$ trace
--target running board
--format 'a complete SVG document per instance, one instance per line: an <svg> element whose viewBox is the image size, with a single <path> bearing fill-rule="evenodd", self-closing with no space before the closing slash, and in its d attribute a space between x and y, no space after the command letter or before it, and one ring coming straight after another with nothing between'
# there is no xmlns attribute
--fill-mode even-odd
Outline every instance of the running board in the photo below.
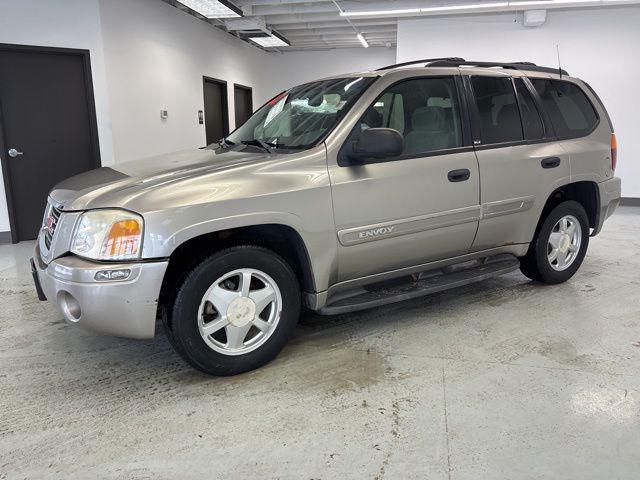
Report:
<svg viewBox="0 0 640 480"><path fill-rule="evenodd" d="M520 265L518 258L511 255L501 255L482 261L467 262L463 265L448 267L438 271L433 276L432 272L427 272L425 277L399 284L397 281L390 286L388 281L376 287L370 286L360 290L356 294L346 297L342 297L320 309L317 313L324 315L337 315L403 301L459 287L509 273L518 269Z"/></svg>

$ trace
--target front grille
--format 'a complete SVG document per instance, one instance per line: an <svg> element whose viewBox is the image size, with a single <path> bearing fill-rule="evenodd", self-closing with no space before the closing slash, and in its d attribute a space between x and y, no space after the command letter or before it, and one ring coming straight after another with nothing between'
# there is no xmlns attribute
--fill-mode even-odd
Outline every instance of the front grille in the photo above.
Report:
<svg viewBox="0 0 640 480"><path fill-rule="evenodd" d="M43 228L44 232L44 238L45 246L49 249L51 245L54 233L59 220L61 214L61 210L55 206L49 203L47 216L45 220L45 224Z"/></svg>

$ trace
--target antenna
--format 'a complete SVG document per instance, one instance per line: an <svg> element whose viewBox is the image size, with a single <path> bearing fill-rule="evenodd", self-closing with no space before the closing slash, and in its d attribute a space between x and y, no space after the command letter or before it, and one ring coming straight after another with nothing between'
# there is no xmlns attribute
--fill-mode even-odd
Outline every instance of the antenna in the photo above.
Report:
<svg viewBox="0 0 640 480"><path fill-rule="evenodd" d="M558 63L558 72L561 79L562 77L562 70L561 66L560 57L559 45L557 43L556 46Z"/></svg>

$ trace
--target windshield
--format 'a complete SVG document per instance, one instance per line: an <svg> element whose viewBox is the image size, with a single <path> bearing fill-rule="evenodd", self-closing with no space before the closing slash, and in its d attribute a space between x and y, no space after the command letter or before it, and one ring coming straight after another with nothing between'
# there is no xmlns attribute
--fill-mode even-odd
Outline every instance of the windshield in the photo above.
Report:
<svg viewBox="0 0 640 480"><path fill-rule="evenodd" d="M270 100L251 116L246 122L227 137L222 143L229 145L247 144L264 148L302 149L311 147L323 139L346 113L358 97L375 78L351 77L318 81L295 87L278 95Z"/></svg>

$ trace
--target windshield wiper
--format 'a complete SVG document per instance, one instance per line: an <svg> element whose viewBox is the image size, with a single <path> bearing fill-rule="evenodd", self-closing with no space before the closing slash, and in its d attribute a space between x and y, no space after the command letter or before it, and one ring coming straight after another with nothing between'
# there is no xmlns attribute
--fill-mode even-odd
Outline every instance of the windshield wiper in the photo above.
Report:
<svg viewBox="0 0 640 480"><path fill-rule="evenodd" d="M241 143L245 145L255 146L259 147L263 149L270 154L273 153L273 149L278 147L275 143L267 142L264 141L259 139L253 139L249 140L244 140L239 143Z"/></svg>
<svg viewBox="0 0 640 480"><path fill-rule="evenodd" d="M227 138L223 138L217 143L223 148L228 148L231 146L235 145L235 142L225 139Z"/></svg>

